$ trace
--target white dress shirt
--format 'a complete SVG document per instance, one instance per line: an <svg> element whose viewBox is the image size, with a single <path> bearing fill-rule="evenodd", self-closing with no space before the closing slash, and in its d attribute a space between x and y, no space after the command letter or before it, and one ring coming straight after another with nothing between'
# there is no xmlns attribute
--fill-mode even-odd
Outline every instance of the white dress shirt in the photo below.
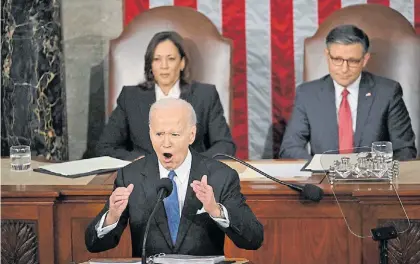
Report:
<svg viewBox="0 0 420 264"><path fill-rule="evenodd" d="M169 91L167 96L164 93L157 83L155 85L155 89L156 101L158 101L165 98L180 98L181 90L180 91L179 79Z"/></svg>
<svg viewBox="0 0 420 264"><path fill-rule="evenodd" d="M351 111L352 119L352 124L353 132L355 132L356 128L357 113L358 101L359 87L361 78L360 74L359 77L351 84L347 87L347 89L349 93L347 96L347 100L348 100ZM334 81L333 81L335 89L335 98L337 119L338 121L338 113L342 99L342 92L345 88Z"/></svg>
<svg viewBox="0 0 420 264"><path fill-rule="evenodd" d="M188 187L189 178L192 161L192 156L189 150L184 162L175 170L176 176L173 178L177 186L179 206L179 211L181 215ZM104 227L103 226L108 211L102 217L100 221L95 226L97 233L98 237L101 238L112 230L117 226L118 221L115 223L108 226ZM213 218L210 214L210 217L218 223L221 227L225 228L229 227L230 223L228 216L228 213L225 207L221 205L224 212L225 218ZM159 168L160 178L168 178L169 173L170 171L163 167L159 160L158 162Z"/></svg>

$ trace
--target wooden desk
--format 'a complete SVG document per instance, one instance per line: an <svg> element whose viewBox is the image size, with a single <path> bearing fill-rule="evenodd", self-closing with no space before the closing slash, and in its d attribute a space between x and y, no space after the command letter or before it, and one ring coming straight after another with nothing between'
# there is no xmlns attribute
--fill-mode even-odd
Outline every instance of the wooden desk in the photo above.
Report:
<svg viewBox="0 0 420 264"><path fill-rule="evenodd" d="M89 253L85 248L84 239L84 231L90 221L100 211L111 192L113 179L111 174L97 176L85 185L2 185L2 248L3 258L7 257L3 252L15 252L19 247L21 254L25 253L33 259L39 259L40 263L52 263L67 264L71 262L79 263L94 258L122 258L131 257L131 244L128 228L125 232L117 248L98 254ZM352 263L378 263L377 243L369 239L360 239L350 233L343 219L331 190L330 185L324 182L319 185L325 190L325 198L318 204L302 202L294 191L270 181L249 180L241 181L242 191L247 198L248 203L264 226L264 244L258 251L240 250L227 240L225 246L226 257L242 257L257 263ZM389 197L389 192L356 190L352 188L344 188L335 194L342 200L346 200L349 207L353 212L353 220L360 222L360 227L373 226L380 221L392 220L398 222L402 217L398 213L399 204ZM412 221L411 229L397 240L390 243L390 256L398 255L409 263L419 263L420 242L420 184L409 184L399 183L397 188L408 215ZM411 178L420 177L420 163L407 167L401 166L402 176L411 174ZM317 175L307 180L313 182L321 180L323 175ZM401 263L393 261L391 256L390 263Z"/></svg>
<svg viewBox="0 0 420 264"><path fill-rule="evenodd" d="M245 259L241 258L227 258L226 261L231 263L228 264L253 264L253 262L251 262ZM141 259L126 258L124 259L92 259L92 261L103 261L101 262L110 261L117 261L121 263L127 262L128 264L128 261L133 260L141 261ZM89 264L89 260L88 262L79 263L82 264ZM231 261L235 261L236 262L231 262Z"/></svg>

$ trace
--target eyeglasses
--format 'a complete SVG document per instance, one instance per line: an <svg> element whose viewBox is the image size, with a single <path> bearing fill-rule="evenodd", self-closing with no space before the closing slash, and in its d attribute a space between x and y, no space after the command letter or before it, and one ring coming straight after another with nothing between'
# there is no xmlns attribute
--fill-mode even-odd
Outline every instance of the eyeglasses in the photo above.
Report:
<svg viewBox="0 0 420 264"><path fill-rule="evenodd" d="M330 53L329 56L333 64L337 66L342 66L344 62L345 61L346 61L348 66L354 68L360 66L361 62L362 62L364 57L363 57L359 59L347 59L332 57Z"/></svg>

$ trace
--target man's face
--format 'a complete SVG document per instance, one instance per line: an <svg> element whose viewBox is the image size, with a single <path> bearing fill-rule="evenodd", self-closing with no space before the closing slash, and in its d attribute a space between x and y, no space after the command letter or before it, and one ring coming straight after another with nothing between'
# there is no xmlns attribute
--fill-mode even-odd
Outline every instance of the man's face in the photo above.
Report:
<svg viewBox="0 0 420 264"><path fill-rule="evenodd" d="M334 43L329 45L329 47L325 49L325 53L327 58L329 70L331 77L339 84L344 87L347 87L351 84L358 78L369 59L370 55L369 53L364 53L363 47L360 43L344 45L346 44L343 44Z"/></svg>
<svg viewBox="0 0 420 264"><path fill-rule="evenodd" d="M153 147L161 164L168 170L173 170L179 167L183 162L187 156L189 145L194 142L196 133L196 125L191 125L189 112L184 106L175 106L173 107L162 108L153 110L150 122L150 136Z"/></svg>

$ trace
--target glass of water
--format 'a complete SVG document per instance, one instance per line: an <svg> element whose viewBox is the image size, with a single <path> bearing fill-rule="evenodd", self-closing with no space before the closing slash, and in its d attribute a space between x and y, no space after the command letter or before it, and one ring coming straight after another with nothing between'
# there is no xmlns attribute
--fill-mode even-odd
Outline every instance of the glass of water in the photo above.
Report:
<svg viewBox="0 0 420 264"><path fill-rule="evenodd" d="M30 169L31 165L31 155L30 146L22 145L18 145L20 146L14 146L10 147L11 171L26 171Z"/></svg>

